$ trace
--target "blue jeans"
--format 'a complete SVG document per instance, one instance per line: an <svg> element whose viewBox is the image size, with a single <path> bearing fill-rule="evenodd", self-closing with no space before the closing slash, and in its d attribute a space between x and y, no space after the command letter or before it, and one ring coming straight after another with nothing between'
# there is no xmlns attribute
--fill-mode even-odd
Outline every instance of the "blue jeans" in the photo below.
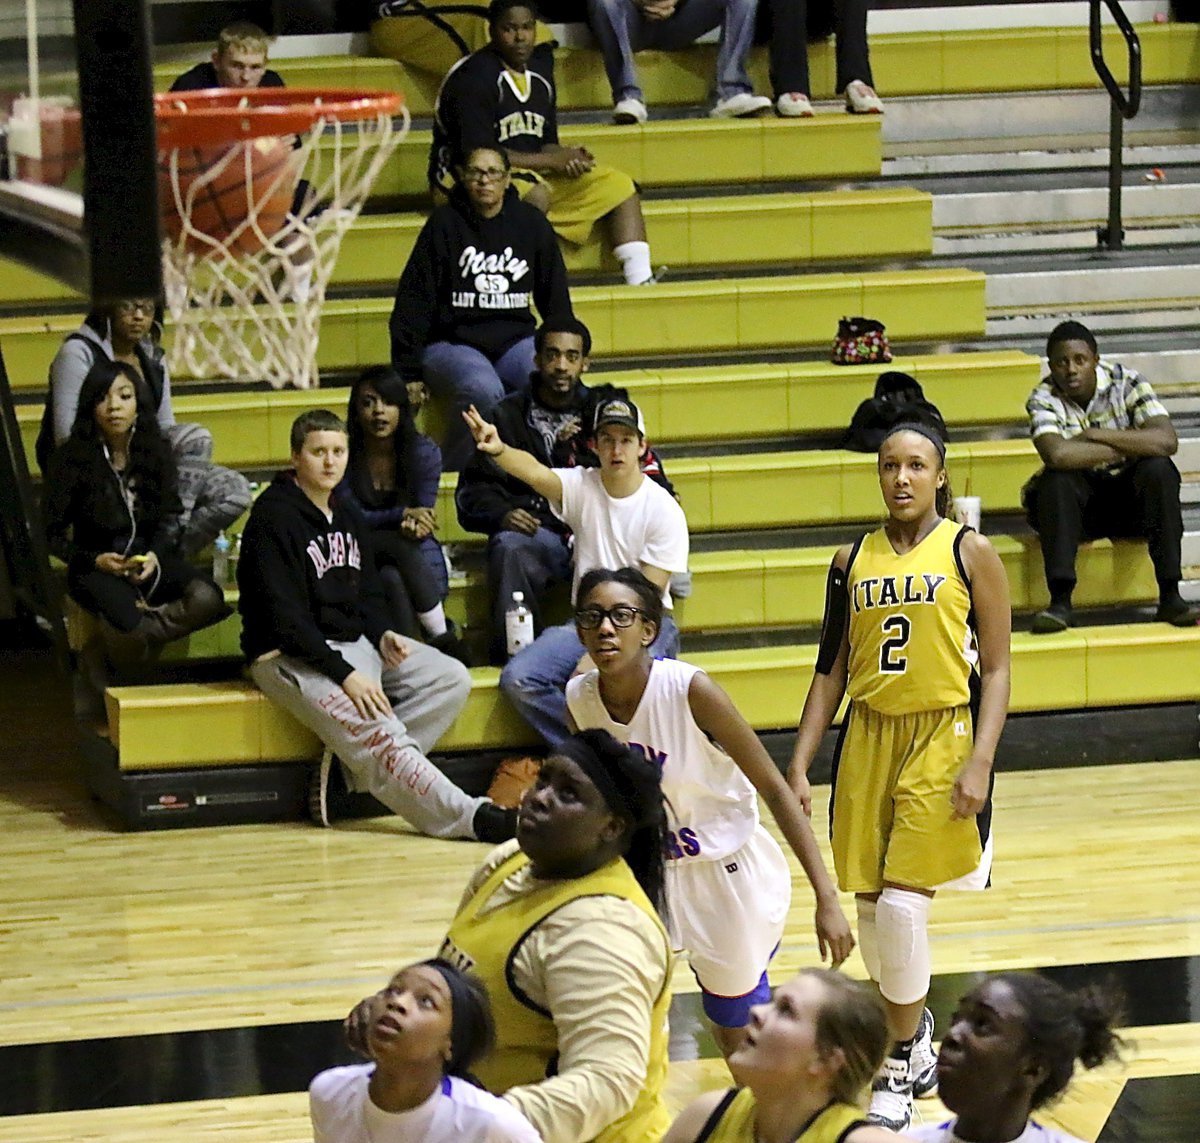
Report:
<svg viewBox="0 0 1200 1143"><path fill-rule="evenodd" d="M521 716L553 747L568 736L565 686L585 651L572 622L545 629L532 645L521 650L501 672L500 688ZM660 631L649 650L656 658L676 658L680 643L679 631L671 615L664 615Z"/></svg>
<svg viewBox="0 0 1200 1143"><path fill-rule="evenodd" d="M642 49L674 50L688 46L700 36L717 27L721 27L715 82L717 96L721 99L753 90L746 68L746 61L753 42L758 0L687 0L666 20L647 20L631 0L587 0L588 22L601 47L614 103L626 98L643 99L632 56Z"/></svg>
<svg viewBox="0 0 1200 1143"><path fill-rule="evenodd" d="M494 362L478 350L463 344L444 341L431 343L424 350L422 365L424 379L431 393L448 406L448 425L444 439L441 443L444 471L460 471L475 450L474 442L459 413L473 403L484 418L490 418L496 404L510 393L527 390L534 367L534 339L530 336L515 343Z"/></svg>
<svg viewBox="0 0 1200 1143"><path fill-rule="evenodd" d="M553 583L570 581L572 574L572 555L560 534L541 526L532 537L509 529L497 532L489 540L487 551L489 592L491 596L491 641L489 651L491 662L502 664L507 660L505 614L512 604L512 594L517 591L522 592L525 604L532 614L535 632L540 633L544 626L541 611L541 597Z"/></svg>

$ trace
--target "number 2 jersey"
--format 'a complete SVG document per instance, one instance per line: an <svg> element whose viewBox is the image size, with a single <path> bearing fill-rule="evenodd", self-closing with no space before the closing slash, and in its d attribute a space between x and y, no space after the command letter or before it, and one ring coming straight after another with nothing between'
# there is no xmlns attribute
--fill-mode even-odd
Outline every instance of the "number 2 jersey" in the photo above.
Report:
<svg viewBox="0 0 1200 1143"><path fill-rule="evenodd" d="M731 758L696 725L688 700L690 683L701 669L678 660L655 659L641 700L628 725L617 722L610 717L600 695L600 676L596 668L567 682L567 705L577 728L602 728L636 749L660 768L663 790L669 802L671 834L668 857L678 861L690 858L715 860L740 850L760 825L755 787Z"/></svg>
<svg viewBox="0 0 1200 1143"><path fill-rule="evenodd" d="M972 675L978 656L969 584L959 549L967 528L944 518L914 549L898 556L882 528L865 536L852 553L846 579L849 608L849 655L847 693L851 699L889 716L961 706L970 702Z"/></svg>

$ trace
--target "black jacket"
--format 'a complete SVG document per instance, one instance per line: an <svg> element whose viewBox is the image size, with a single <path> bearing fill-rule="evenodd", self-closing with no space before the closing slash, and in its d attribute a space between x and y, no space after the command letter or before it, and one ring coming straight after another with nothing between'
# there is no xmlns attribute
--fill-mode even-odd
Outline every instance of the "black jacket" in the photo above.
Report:
<svg viewBox="0 0 1200 1143"><path fill-rule="evenodd" d="M363 635L376 647L389 624L370 549L369 529L353 509L335 493L331 501L332 521L299 489L293 471L282 472L256 500L243 534L237 573L242 621L241 648L249 661L277 648L341 683L354 668L325 641L353 642Z"/></svg>
<svg viewBox="0 0 1200 1143"><path fill-rule="evenodd" d="M421 231L399 282L390 322L392 362L405 379L420 379L422 351L432 342L448 341L472 346L494 362L519 340L533 335L536 323L531 305L544 317L566 315L572 312L564 261L547 217L510 191L499 214L488 220L475 215L464 195L455 194L448 204L435 208Z"/></svg>
<svg viewBox="0 0 1200 1143"><path fill-rule="evenodd" d="M45 483L43 508L48 545L53 553L68 564L69 575L76 579L94 569L96 557L102 553L143 554L152 551L161 558L177 551L183 509L177 491L176 473L168 452L163 454L161 471L150 480L133 468L126 482L135 494L128 498L121 478L105 459L102 442L71 437L53 453Z"/></svg>
<svg viewBox="0 0 1200 1143"><path fill-rule="evenodd" d="M552 451L547 450L543 436L532 424L531 411L536 400L532 391L515 393L502 400L494 409L492 418L501 439L507 445L529 452L543 464L551 468L597 467L599 462L590 445L595 408L602 401L627 394L623 389L607 384L590 387L580 383L571 409L579 414L579 427L572 436L559 442ZM538 517L547 529L566 534L569 530L552 512L547 501L522 481L508 474L489 456L475 452L460 474L455 494L456 511L461 526L468 531L493 535L502 530L503 517L511 510L522 509ZM648 450L642 464L643 472L673 495L674 490L653 450Z"/></svg>

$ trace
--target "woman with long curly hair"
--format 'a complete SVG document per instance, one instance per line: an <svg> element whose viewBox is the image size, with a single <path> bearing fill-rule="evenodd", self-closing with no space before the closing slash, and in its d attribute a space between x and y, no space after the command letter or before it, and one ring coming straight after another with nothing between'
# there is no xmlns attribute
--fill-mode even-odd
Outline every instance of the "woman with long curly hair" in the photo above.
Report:
<svg viewBox="0 0 1200 1143"><path fill-rule="evenodd" d="M130 364L101 359L91 368L82 386L71 433L52 458L46 483L44 510L50 549L67 563L68 593L86 610L98 616L107 634L129 637L133 650L143 655L166 643L219 620L229 613L219 587L184 559L179 549L181 507L170 446L158 426L149 391Z"/></svg>

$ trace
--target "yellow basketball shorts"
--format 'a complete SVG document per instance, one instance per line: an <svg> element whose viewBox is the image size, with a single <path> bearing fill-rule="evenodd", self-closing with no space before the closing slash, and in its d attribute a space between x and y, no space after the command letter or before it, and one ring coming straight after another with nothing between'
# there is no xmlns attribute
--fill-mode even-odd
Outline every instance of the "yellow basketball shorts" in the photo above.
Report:
<svg viewBox="0 0 1200 1143"><path fill-rule="evenodd" d="M594 224L637 192L631 176L614 168L598 163L590 171L577 178L532 171L517 167L513 168L513 183L522 197L536 186L543 185L549 189L551 197L548 218L555 232L561 239L574 245L582 245L589 242Z"/></svg>
<svg viewBox="0 0 1200 1143"><path fill-rule="evenodd" d="M880 714L862 703L851 704L835 760L831 801L831 840L839 886L846 892L878 892L886 883L928 890L969 873L979 865L983 849L977 819L951 820L953 784L973 749L973 724L969 705L897 716Z"/></svg>

